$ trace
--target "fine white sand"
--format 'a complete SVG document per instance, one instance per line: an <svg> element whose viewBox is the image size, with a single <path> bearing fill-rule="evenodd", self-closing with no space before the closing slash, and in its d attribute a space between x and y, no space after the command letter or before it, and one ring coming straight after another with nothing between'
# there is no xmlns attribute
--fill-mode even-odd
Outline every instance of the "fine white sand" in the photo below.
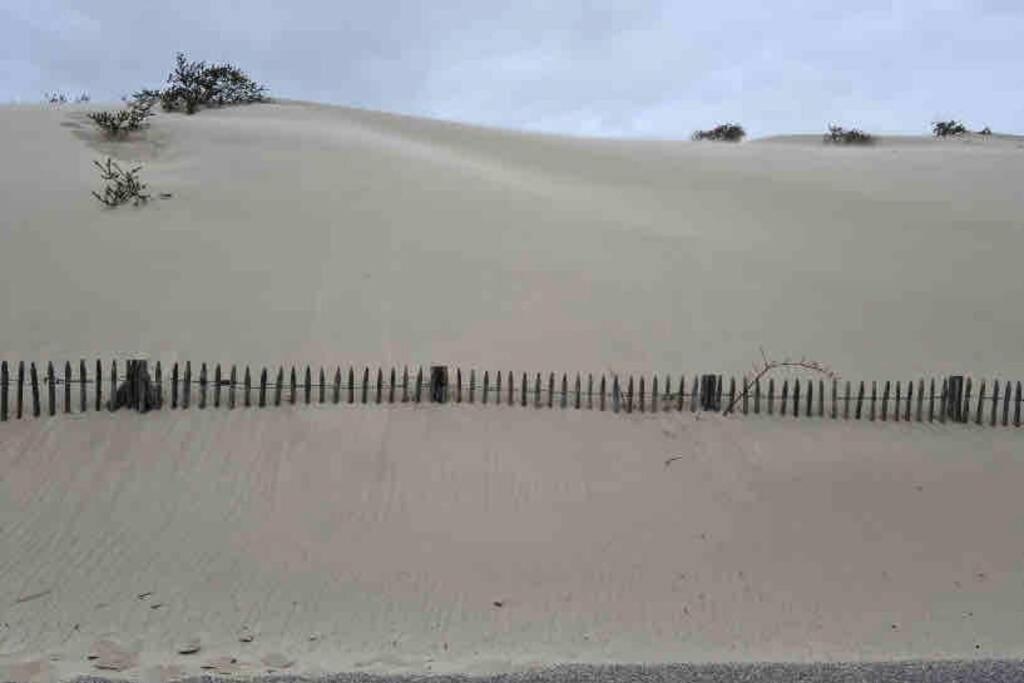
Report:
<svg viewBox="0 0 1024 683"><path fill-rule="evenodd" d="M114 666L117 675L156 681L201 672L501 671L557 663L1024 657L1024 436L1012 429L676 414L635 416L511 407L405 405L78 415L0 424L0 679L45 681ZM1006 136L946 141L896 137L864 149L822 147L819 136L792 136L733 145L579 139L521 134L298 102L155 117L147 133L115 145L94 136L80 107L0 107L0 358L39 361L118 356L252 364L457 364L495 370L741 373L766 352L820 360L853 380L953 372L1016 378L1024 374L1024 328L1018 260L1024 251L1024 140ZM106 211L88 194L101 186L91 161L106 153L144 165L144 181L173 198ZM177 654L194 637L199 651Z"/></svg>

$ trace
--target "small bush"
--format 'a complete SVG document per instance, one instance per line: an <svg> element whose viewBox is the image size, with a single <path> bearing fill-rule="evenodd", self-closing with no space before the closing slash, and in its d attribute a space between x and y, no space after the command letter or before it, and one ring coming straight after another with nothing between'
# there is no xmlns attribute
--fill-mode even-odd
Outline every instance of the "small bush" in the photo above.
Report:
<svg viewBox="0 0 1024 683"><path fill-rule="evenodd" d="M202 61L190 62L183 53L177 53L176 58L176 66L167 79L168 87L161 91L142 91L149 96L157 94L165 111L178 111L183 110L188 114L192 114L201 106L220 106L251 103L265 101L266 97L266 88L255 82L235 66L228 64L215 64L209 65Z"/></svg>
<svg viewBox="0 0 1024 683"><path fill-rule="evenodd" d="M135 167L127 171L123 170L118 164L108 157L105 165L97 161L93 162L100 171L102 179L107 182L102 196L96 192L91 192L100 202L109 207L116 207L131 201L137 206L148 201L151 196L143 192L148 187L139 180L138 173L142 167Z"/></svg>
<svg viewBox="0 0 1024 683"><path fill-rule="evenodd" d="M90 96L86 93L81 93L77 98L73 100L63 92L59 91L50 92L44 93L44 98L49 104L60 105L70 102L79 103L86 103L90 101Z"/></svg>
<svg viewBox="0 0 1024 683"><path fill-rule="evenodd" d="M114 112L107 111L90 113L88 117L110 137L116 137L124 135L129 131L138 130L144 126L146 119L153 115L151 109L153 103L135 100L126 109Z"/></svg>
<svg viewBox="0 0 1024 683"><path fill-rule="evenodd" d="M847 130L839 126L829 125L829 132L824 135L823 139L826 144L845 144L867 145L874 143L874 138L869 134L855 128Z"/></svg>
<svg viewBox="0 0 1024 683"><path fill-rule="evenodd" d="M721 124L710 130L699 130L693 133L692 138L694 141L704 140L738 142L746 135L745 131L738 123Z"/></svg>
<svg viewBox="0 0 1024 683"><path fill-rule="evenodd" d="M992 135L992 132L988 126L986 126L986 127L979 131L978 130L978 134L986 136L988 136Z"/></svg>
<svg viewBox="0 0 1024 683"><path fill-rule="evenodd" d="M950 120L951 121L933 122L933 134L937 137L943 137L961 135L967 132L966 128L960 121Z"/></svg>

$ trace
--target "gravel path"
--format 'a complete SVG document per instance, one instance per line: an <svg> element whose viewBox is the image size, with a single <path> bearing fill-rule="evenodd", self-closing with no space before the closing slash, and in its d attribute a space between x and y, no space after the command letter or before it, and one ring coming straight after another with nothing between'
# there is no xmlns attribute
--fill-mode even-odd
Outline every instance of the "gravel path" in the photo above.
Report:
<svg viewBox="0 0 1024 683"><path fill-rule="evenodd" d="M864 683L872 682L913 683L943 683L948 682L995 683L1024 682L1024 660L973 660L920 662L807 664L743 664L709 665L675 664L651 666L631 665L605 666L565 666L534 672L473 677L448 675L384 676L358 673L334 675L315 679L286 676L268 676L250 679L262 683L302 683L315 680L324 683L681 683ZM186 679L185 683L238 682L239 678L203 677ZM75 683L116 683L109 679L81 676Z"/></svg>

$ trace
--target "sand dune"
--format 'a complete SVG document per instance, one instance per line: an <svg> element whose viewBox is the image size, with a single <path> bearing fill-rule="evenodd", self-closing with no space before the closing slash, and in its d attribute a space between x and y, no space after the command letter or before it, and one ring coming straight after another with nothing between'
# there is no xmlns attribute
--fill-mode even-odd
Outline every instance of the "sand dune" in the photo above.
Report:
<svg viewBox="0 0 1024 683"><path fill-rule="evenodd" d="M918 424L820 422L682 414L634 415L469 406L445 408L406 405L69 416L0 424L0 679L49 681L110 666L143 681L204 673L503 671L559 663L877 660L948 657L1019 657L1024 595L1024 460L1019 431ZM1024 373L1021 284L1024 142L1008 136L959 140L883 138L870 149L836 149L809 135L726 145L663 141L615 141L533 135L335 107L285 102L182 116L159 114L143 137L113 144L91 133L83 107L0 107L1 358L44 361L115 355L232 363L457 364L497 370L742 373L760 353L817 358L853 380L951 372L1018 377ZM144 165L144 181L173 198L108 212L88 194L99 185L92 161L105 154Z"/></svg>

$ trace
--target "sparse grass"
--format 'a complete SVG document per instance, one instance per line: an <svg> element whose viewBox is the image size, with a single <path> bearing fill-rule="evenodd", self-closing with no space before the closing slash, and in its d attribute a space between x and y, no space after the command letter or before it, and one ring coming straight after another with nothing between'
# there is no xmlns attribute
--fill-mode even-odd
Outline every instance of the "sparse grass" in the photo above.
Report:
<svg viewBox="0 0 1024 683"><path fill-rule="evenodd" d="M933 130L934 137L945 137L961 135L968 132L963 123L954 120L946 121L934 122L932 126Z"/></svg>
<svg viewBox="0 0 1024 683"><path fill-rule="evenodd" d="M874 140L873 136L860 130L855 128L847 130L839 126L829 125L829 132L824 135L823 140L826 144L867 145L873 144Z"/></svg>
<svg viewBox="0 0 1024 683"><path fill-rule="evenodd" d="M72 99L62 91L54 91L50 92L44 93L44 98L49 104L60 105L70 102L79 103L86 103L90 101L90 96L86 93L81 93L77 98Z"/></svg>
<svg viewBox="0 0 1024 683"><path fill-rule="evenodd" d="M102 179L107 182L102 196L96 192L91 192L99 201L108 207L115 207L120 206L131 201L136 206L149 200L151 195L144 192L147 187L137 176L142 167L138 166L126 171L121 168L118 164L108 157L105 164L101 164L98 160L93 162L100 171Z"/></svg>
<svg viewBox="0 0 1024 683"><path fill-rule="evenodd" d="M704 140L734 142L739 142L746 134L741 125L734 123L720 124L711 130L699 130L694 132L691 137L695 141Z"/></svg>

